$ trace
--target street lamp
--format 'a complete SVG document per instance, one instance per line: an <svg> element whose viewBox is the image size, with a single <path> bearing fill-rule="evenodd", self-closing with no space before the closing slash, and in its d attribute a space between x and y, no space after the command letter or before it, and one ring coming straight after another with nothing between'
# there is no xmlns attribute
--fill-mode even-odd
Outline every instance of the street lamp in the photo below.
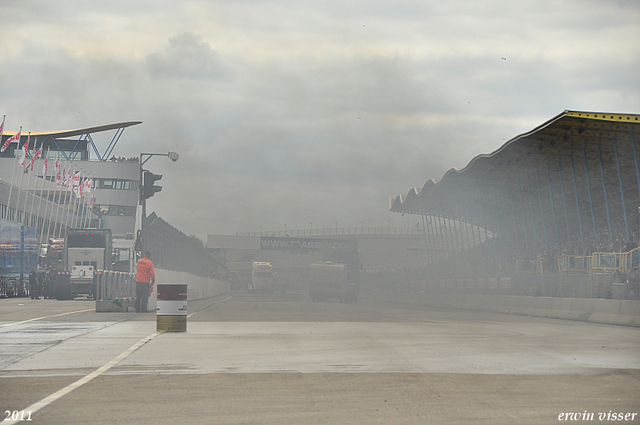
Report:
<svg viewBox="0 0 640 425"><path fill-rule="evenodd" d="M142 207L142 213L140 229L140 233L142 234L144 227L144 223L146 219L146 199L152 196L156 192L161 190L161 187L157 186L153 186L153 182L162 178L162 175L155 175L147 171L147 179L150 186L145 192L145 186L143 179L144 172L143 165L153 156L165 156L175 162L179 159L179 154L175 152L169 152L167 153L140 153L139 164L139 174L140 178L139 185L139 203ZM142 241L140 241L140 252L143 253ZM147 159L143 159L146 155Z"/></svg>

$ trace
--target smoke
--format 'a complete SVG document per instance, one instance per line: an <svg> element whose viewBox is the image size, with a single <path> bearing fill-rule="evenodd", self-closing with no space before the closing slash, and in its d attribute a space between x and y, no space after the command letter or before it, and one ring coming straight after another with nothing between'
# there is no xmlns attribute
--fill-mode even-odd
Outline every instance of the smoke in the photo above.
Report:
<svg viewBox="0 0 640 425"><path fill-rule="evenodd" d="M529 130L565 109L639 112L637 68L640 63L639 7L634 3L566 2L561 4L492 2L489 6L475 2L379 3L292 4L287 2L219 2L194 5L188 2L159 1L150 10L117 0L90 5L83 2L4 1L0 13L6 40L0 47L4 65L0 70L0 113L7 115L6 128L33 131L79 128L115 122L139 120L144 124L125 130L114 153L123 156L138 156L140 152L179 152L178 163L155 156L145 167L162 175L163 191L150 199L147 207L187 234L215 234L298 228L414 225L420 219L388 213L388 199L441 176L451 167L463 168L475 155L492 152L513 136ZM95 134L94 140L103 150L110 143L112 134Z"/></svg>

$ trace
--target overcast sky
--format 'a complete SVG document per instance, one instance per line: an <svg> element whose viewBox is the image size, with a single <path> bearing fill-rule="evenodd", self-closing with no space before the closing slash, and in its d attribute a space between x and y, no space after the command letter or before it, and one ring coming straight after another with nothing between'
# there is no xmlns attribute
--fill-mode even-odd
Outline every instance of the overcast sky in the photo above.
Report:
<svg viewBox="0 0 640 425"><path fill-rule="evenodd" d="M99 2L60 0L0 0L0 115L6 115L6 130L41 131L71 129L125 121L143 121L142 125L126 129L114 153L119 156L138 156L140 152L179 152L177 164L158 156L147 163L149 169L163 175L164 190L148 201L148 208L185 233L204 237L211 234L326 227L412 225L420 219L389 212L389 199L442 176L449 168L464 168L473 157L492 152L512 137L530 130L566 109L640 114L640 2L633 0L360 1L267 1L103 0ZM93 137L104 151L114 134L106 133Z"/></svg>

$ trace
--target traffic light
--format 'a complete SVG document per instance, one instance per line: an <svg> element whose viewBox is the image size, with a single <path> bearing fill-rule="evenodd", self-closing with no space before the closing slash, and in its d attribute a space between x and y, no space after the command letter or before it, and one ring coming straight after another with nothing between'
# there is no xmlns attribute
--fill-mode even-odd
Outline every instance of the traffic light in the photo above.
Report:
<svg viewBox="0 0 640 425"><path fill-rule="evenodd" d="M158 186L154 185L155 182L162 179L162 175L152 173L146 170L145 169L143 179L143 187L142 189L143 199L147 199L151 197L156 193L162 190L162 186Z"/></svg>

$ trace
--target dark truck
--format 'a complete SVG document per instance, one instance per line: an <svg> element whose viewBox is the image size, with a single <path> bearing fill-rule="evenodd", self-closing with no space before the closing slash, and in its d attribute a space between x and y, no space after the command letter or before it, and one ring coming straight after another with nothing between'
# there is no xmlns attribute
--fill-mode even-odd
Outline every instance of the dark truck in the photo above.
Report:
<svg viewBox="0 0 640 425"><path fill-rule="evenodd" d="M342 302L356 302L359 294L359 274L361 267L359 260L356 242L344 240L328 240L323 242L324 262L311 264L309 274L309 292L313 301L325 301L332 298L336 298Z"/></svg>

